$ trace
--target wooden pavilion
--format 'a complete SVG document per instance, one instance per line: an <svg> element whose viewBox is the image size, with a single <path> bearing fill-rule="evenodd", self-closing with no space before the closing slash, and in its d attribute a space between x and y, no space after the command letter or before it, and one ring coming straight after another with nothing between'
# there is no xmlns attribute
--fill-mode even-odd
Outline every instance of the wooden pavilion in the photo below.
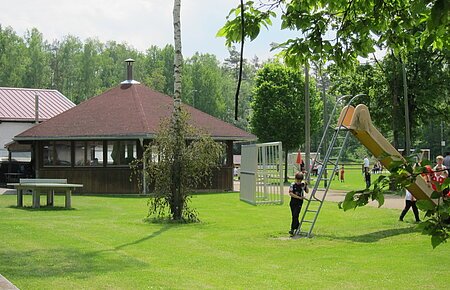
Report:
<svg viewBox="0 0 450 290"><path fill-rule="evenodd" d="M14 140L19 143L32 144L36 176L40 178L66 178L72 183L80 183L85 184L80 193L98 193L109 194L138 193L137 182L130 181L131 170L129 166L129 161L142 157L144 146L150 143L156 134L162 119L170 117L173 109L173 98L153 90L135 81L125 81L120 85L89 99L75 107L60 114L15 136ZM223 142L226 146L226 160L220 169L213 178L212 190L233 190L233 158L232 149L234 141L242 141L255 140L255 136L240 129L187 105L182 106L190 113L192 124L207 131L216 142Z"/></svg>

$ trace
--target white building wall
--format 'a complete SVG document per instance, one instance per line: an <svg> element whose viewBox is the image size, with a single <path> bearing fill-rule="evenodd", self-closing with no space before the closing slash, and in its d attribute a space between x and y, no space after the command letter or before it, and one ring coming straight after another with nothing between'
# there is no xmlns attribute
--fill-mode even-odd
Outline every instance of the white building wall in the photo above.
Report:
<svg viewBox="0 0 450 290"><path fill-rule="evenodd" d="M11 142L13 137L30 128L34 126L36 124L30 122L26 123L18 122L6 122L2 121L4 122L0 122L0 157L5 157L9 156L7 151L4 147L7 143Z"/></svg>

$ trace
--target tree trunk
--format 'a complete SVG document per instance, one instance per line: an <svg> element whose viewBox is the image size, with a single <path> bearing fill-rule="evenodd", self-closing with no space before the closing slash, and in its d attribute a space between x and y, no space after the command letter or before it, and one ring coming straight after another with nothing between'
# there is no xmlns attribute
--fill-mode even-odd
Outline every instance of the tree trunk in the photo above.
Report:
<svg viewBox="0 0 450 290"><path fill-rule="evenodd" d="M181 96L181 77L182 59L181 36L181 22L180 20L181 0L174 0L173 18L174 32L174 44L175 48L174 61L174 105L173 118L172 122L174 122L175 134L178 134L173 160L172 173L171 205L170 204L172 216L174 220L182 220L183 206L184 206L181 179L182 171L180 151L182 153L182 142L185 140L180 140L179 134L181 134L179 125L180 121L179 118L181 102L180 98Z"/></svg>
<svg viewBox="0 0 450 290"><path fill-rule="evenodd" d="M181 23L180 18L181 4L181 0L174 0L173 18L174 32L174 44L175 48L174 59L174 100L180 99L181 95L181 80L182 58L181 33Z"/></svg>

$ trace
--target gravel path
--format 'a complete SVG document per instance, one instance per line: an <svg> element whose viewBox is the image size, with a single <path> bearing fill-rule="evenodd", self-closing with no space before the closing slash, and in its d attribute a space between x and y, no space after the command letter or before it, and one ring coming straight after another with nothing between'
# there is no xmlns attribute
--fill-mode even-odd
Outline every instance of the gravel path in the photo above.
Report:
<svg viewBox="0 0 450 290"><path fill-rule="evenodd" d="M396 196L398 195L385 194L385 201L382 207L383 208L399 209L403 209L405 205L404 197ZM346 191L333 190L329 190L326 197L325 201L335 202L339 202L344 200L346 193ZM234 185L234 191L240 191L240 182L235 180ZM378 203L375 201L369 202L369 206L378 207ZM289 186L284 186L284 194L288 195Z"/></svg>
<svg viewBox="0 0 450 290"><path fill-rule="evenodd" d="M385 194L385 202L382 207L386 208L399 209L403 209L405 204L404 198L396 195ZM327 194L326 201L337 202L343 201L345 197L346 191L329 190ZM16 191L13 189L0 188L0 194L16 194ZM235 180L234 185L234 191L240 191L240 182ZM368 203L371 206L378 207L377 201ZM284 192L287 196L289 187L284 185Z"/></svg>

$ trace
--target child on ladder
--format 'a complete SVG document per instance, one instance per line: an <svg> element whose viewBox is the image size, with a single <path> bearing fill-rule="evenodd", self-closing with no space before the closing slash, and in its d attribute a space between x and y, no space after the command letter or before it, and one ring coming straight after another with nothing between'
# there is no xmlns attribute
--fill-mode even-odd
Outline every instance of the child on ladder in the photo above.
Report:
<svg viewBox="0 0 450 290"><path fill-rule="evenodd" d="M290 207L292 216L291 229L289 233L292 237L299 226L299 216L303 202L305 198L304 194L309 192L306 181L303 181L304 177L303 173L297 172L295 175L295 182L290 185L289 192L290 197L291 195Z"/></svg>

